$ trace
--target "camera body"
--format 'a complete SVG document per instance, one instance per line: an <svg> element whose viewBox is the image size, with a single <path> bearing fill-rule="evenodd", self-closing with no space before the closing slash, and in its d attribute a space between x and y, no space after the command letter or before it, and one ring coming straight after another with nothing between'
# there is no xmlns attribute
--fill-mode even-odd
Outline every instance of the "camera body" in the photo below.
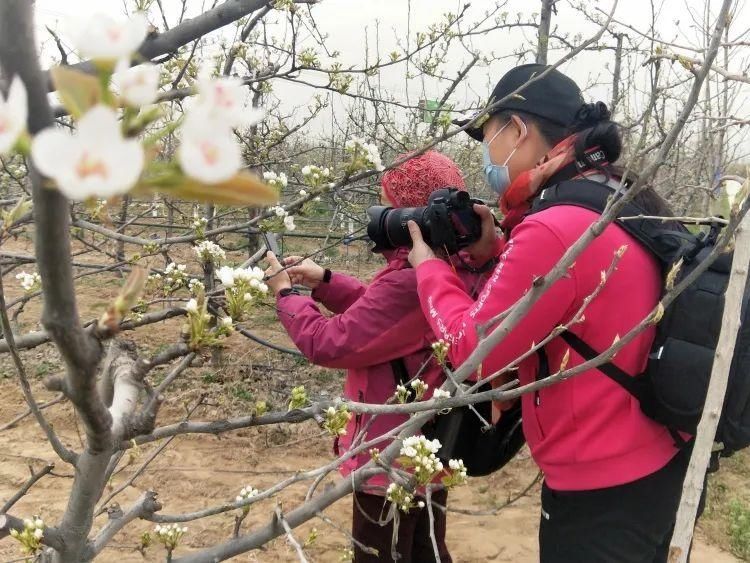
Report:
<svg viewBox="0 0 750 563"><path fill-rule="evenodd" d="M372 252L381 252L385 250L408 246L412 244L407 224L410 220L415 222L419 227L425 242L432 247L445 249L449 254L453 254L481 238L481 219L473 209L474 204L484 204L480 199L471 198L467 192L451 187L435 190L430 196L427 206L395 209L383 206L373 206L367 209L369 220L367 231L369 238L376 244Z"/></svg>

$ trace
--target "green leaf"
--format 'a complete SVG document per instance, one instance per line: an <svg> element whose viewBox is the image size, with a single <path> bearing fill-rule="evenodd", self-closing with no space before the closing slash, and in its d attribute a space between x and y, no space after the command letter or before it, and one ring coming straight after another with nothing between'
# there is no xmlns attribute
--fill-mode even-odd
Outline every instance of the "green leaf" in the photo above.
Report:
<svg viewBox="0 0 750 563"><path fill-rule="evenodd" d="M214 203L224 205L249 206L265 206L278 202L279 196L277 190L262 181L255 175L242 171L226 182L214 184L205 184L188 177L183 177L176 181L166 182L160 185L154 182L140 185L137 191L157 192L175 199Z"/></svg>
<svg viewBox="0 0 750 563"><path fill-rule="evenodd" d="M73 118L79 118L89 109L101 101L103 96L102 87L97 77L86 74L68 67L59 66L51 69L50 73L53 83L64 106Z"/></svg>

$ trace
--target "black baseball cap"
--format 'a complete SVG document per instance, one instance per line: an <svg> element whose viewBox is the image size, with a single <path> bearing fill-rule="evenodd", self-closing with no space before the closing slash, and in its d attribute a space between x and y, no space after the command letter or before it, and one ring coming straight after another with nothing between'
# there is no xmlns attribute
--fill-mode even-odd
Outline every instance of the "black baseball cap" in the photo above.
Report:
<svg viewBox="0 0 750 563"><path fill-rule="evenodd" d="M525 86L515 95L501 103L486 114L488 117L506 110L517 110L546 119L565 127L571 124L584 102L581 90L574 81L556 69L552 69L541 78ZM549 68L547 65L533 63L519 66L508 71L498 82L493 91L488 105L503 99ZM482 120L479 120L480 125L475 124L464 131L477 141L483 141ZM467 124L472 118L452 121L459 126Z"/></svg>

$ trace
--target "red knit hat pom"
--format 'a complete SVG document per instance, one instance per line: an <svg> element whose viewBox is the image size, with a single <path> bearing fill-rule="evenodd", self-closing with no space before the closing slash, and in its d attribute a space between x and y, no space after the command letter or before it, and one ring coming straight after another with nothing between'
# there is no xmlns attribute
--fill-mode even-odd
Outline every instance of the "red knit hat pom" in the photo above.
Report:
<svg viewBox="0 0 750 563"><path fill-rule="evenodd" d="M405 162L396 168L388 171L383 175L381 183L386 195L394 207L418 207L427 205L430 194L437 189L448 187L453 187L465 191L465 186L460 168L448 156L435 151L428 151ZM399 159L404 157L409 155L400 155Z"/></svg>

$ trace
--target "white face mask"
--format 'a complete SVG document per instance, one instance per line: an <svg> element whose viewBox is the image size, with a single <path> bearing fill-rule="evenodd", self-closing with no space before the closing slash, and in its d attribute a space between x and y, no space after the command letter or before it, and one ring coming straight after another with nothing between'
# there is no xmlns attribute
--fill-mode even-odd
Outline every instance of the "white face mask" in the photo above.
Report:
<svg viewBox="0 0 750 563"><path fill-rule="evenodd" d="M506 191L511 182L508 166L508 163L520 144L520 142L515 146L502 165L494 164L491 159L490 152L490 145L495 139L507 126L511 124L511 120L502 126L488 142L483 142L483 163L485 178L489 186L499 197ZM525 123L521 121L523 128L523 134L521 141L526 137L527 131Z"/></svg>

